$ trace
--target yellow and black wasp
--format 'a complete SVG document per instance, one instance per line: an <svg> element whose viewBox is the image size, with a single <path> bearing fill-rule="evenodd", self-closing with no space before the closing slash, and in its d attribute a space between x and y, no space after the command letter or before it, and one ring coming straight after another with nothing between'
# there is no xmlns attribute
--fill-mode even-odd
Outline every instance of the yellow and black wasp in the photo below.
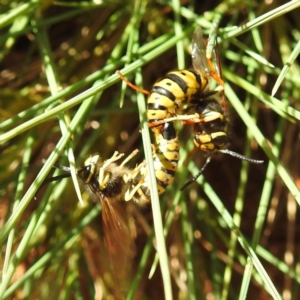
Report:
<svg viewBox="0 0 300 300"><path fill-rule="evenodd" d="M195 149L203 152L207 157L206 163L197 175L182 188L183 189L200 176L207 165L210 161L213 154L218 153L224 153L252 163L261 163L264 161L247 158L228 149L228 120L223 92L224 88L224 83L221 77L221 65L215 49L213 51L213 62L207 58L206 51L206 46L203 37L201 28L197 27L193 33L192 46L192 54L193 70L180 70L170 72L160 80L156 82L150 92L144 90L134 86L125 79L119 71L119 76L135 89L144 93L148 94L147 107L147 116L149 125L156 136L162 131L162 124L169 123L180 119L185 124L194 124L194 131L195 135L194 139ZM214 89L208 89L212 79L220 85ZM223 99L223 105L221 105L219 97Z"/></svg>
<svg viewBox="0 0 300 300"><path fill-rule="evenodd" d="M192 47L192 59L194 69L172 71L166 74L165 76L155 83L150 92L147 102L147 119L151 128L163 123L167 120L183 120L188 118L188 116L184 116L184 109L187 104L200 101L223 90L223 81L208 64L205 54L205 47L201 29L198 27L193 34ZM218 87L212 90L208 89L210 81L210 77L219 83Z"/></svg>

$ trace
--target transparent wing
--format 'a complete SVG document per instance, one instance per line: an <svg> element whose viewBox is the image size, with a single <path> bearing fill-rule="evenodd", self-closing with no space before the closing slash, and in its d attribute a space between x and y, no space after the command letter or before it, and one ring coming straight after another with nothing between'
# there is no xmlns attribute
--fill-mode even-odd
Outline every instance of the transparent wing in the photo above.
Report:
<svg viewBox="0 0 300 300"><path fill-rule="evenodd" d="M206 72L204 73L209 74L210 70L207 62L206 53L206 48L203 37L202 33L202 29L199 27L197 27L194 32L193 34L192 43L192 60L194 69L200 73Z"/></svg>
<svg viewBox="0 0 300 300"><path fill-rule="evenodd" d="M214 48L216 49L213 49L212 54L212 61L214 65L217 75L221 78L222 78L222 72L220 60L220 56L218 48Z"/></svg>
<svg viewBox="0 0 300 300"><path fill-rule="evenodd" d="M127 223L127 212L124 206L108 198L101 199L102 210L103 230L105 235L104 240L105 246L108 252L113 273L118 285L119 293L123 294L123 293L127 288L131 277L133 258L135 254L135 244Z"/></svg>
<svg viewBox="0 0 300 300"><path fill-rule="evenodd" d="M222 78L222 74L219 49L217 42L217 31L214 25L212 33L210 34L206 51L207 52L206 57L210 59L217 75L220 77L218 78Z"/></svg>

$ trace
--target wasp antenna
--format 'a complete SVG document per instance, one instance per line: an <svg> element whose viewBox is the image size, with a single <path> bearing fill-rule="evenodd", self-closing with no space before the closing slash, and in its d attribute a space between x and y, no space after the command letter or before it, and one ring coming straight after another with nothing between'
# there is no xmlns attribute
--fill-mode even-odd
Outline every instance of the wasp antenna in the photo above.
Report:
<svg viewBox="0 0 300 300"><path fill-rule="evenodd" d="M51 182L57 181L62 179L71 177L71 175L69 172L68 174L64 174L48 178L43 181L36 193L38 193L41 188L45 185L50 183ZM34 200L37 200L37 198L38 197L34 196Z"/></svg>
<svg viewBox="0 0 300 300"><path fill-rule="evenodd" d="M54 168L62 170L69 173L65 174L64 174L48 178L43 181L36 193L38 193L41 188L45 185L50 183L51 182L57 181L62 179L71 177L70 168L68 167L57 165L53 165ZM45 159L44 159L42 161L45 165L46 161ZM34 196L34 200L37 200L37 198L38 197Z"/></svg>
<svg viewBox="0 0 300 300"><path fill-rule="evenodd" d="M54 168L67 172L70 172L70 167L63 166L59 165L53 165L53 169Z"/></svg>
<svg viewBox="0 0 300 300"><path fill-rule="evenodd" d="M203 166L199 172L189 181L179 190L181 191L187 187L191 184L198 179L198 178L203 172L211 160L211 159L210 155L206 160L205 164Z"/></svg>
<svg viewBox="0 0 300 300"><path fill-rule="evenodd" d="M250 158L244 156L238 153L232 151L228 149L222 149L217 151L225 154L228 154L241 160L247 161L251 163L258 164L264 163L264 161L262 160L257 160Z"/></svg>
<svg viewBox="0 0 300 300"><path fill-rule="evenodd" d="M71 176L71 175L69 172L68 174L64 174L48 178L44 180L41 186L42 186L51 182L57 181L65 178L70 178Z"/></svg>
<svg viewBox="0 0 300 300"><path fill-rule="evenodd" d="M67 172L70 172L70 167L63 166L54 164L53 167L54 168ZM42 162L45 164L47 160L43 159Z"/></svg>

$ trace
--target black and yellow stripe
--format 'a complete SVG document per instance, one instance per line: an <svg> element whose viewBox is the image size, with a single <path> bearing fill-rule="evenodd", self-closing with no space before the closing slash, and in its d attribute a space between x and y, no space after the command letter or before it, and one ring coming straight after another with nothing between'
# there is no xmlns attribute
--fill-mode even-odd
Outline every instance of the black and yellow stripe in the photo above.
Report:
<svg viewBox="0 0 300 300"><path fill-rule="evenodd" d="M148 122L151 123L156 121L160 121L173 116L182 114L183 106L188 103L199 98L204 92L208 83L208 79L206 75L197 72L192 70L183 70L179 71L173 71L168 73L160 80L154 84L147 101L147 114Z"/></svg>
<svg viewBox="0 0 300 300"><path fill-rule="evenodd" d="M203 122L195 123L194 128L194 143L196 148L204 152L208 153L212 153L224 148L228 147L228 137L227 133L228 129L228 120L224 112L223 108L217 100L213 98L207 98L198 103L193 107L192 111L199 114L199 119L203 120Z"/></svg>
<svg viewBox="0 0 300 300"><path fill-rule="evenodd" d="M154 166L157 183L158 189L158 194L162 194L169 185L173 182L176 171L177 171L178 163L180 157L179 152L179 147L180 149L178 138L173 123L169 122L171 123L166 123L160 126L160 132L155 131L155 140L153 156Z"/></svg>

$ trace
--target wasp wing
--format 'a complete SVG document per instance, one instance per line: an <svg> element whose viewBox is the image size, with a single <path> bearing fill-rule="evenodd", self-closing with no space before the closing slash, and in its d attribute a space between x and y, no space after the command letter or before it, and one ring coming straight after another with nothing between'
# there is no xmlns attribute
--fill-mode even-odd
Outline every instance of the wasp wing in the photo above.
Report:
<svg viewBox="0 0 300 300"><path fill-rule="evenodd" d="M194 32L193 34L192 43L192 60L194 69L200 73L204 73L209 74L210 70L207 62L206 53L206 46L203 38L202 31L201 27L197 27Z"/></svg>

